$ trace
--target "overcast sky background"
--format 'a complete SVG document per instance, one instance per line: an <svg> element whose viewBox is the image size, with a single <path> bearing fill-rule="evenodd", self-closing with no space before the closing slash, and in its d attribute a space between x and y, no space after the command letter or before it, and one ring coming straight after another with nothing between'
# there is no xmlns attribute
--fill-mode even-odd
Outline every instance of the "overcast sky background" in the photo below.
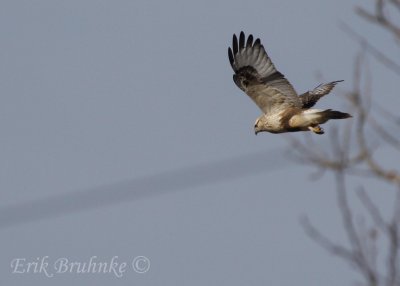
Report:
<svg viewBox="0 0 400 286"><path fill-rule="evenodd" d="M0 212L9 207L44 199L92 190L89 195L95 197L97 186L105 201L104 188L109 191L110 204L103 200L104 206L75 211L70 199L66 201L66 212L59 215L40 204L47 218L1 228L0 281L2 285L337 285L351 285L360 278L347 264L325 252L307 237L299 224L299 217L306 213L315 224L335 241L346 242L336 204L333 180L328 176L316 182L309 179L312 169L297 165L278 152L288 147L285 135L261 134L254 136L253 124L260 111L233 83L227 52L233 34L242 30L260 38L276 66L291 82L299 93L314 88L319 82L317 75L322 74L325 81L344 79L335 92L321 101L319 107L347 109L337 93L351 87L354 58L360 47L338 27L343 21L389 53L397 52L390 36L355 16L353 9L358 1L279 0L249 1L12 1L3 0L0 4L0 89L1 93L0 116L0 185L1 191ZM51 262L63 256L71 261L88 261L91 256L97 256L99 261L108 261L114 256L129 263L138 254L150 258L151 268L146 274L139 274L129 270L119 279L111 274L59 274L51 279L39 274L11 275L10 262L16 257L32 260L48 255ZM164 171L181 170L199 164L208 164L210 173L232 172L236 178L190 186L192 171L173 173L172 182L155 195L114 199L112 187L119 194L120 183L147 176L156 176ZM370 66L374 74L373 91L380 94L395 109L400 103L392 83L397 79L383 67L370 60ZM249 157L262 170L242 177L235 173L243 168L238 160L228 161L239 156L249 166ZM320 145L327 144L329 136L313 136ZM143 183L133 181L131 193L140 192L136 187ZM174 192L176 181L183 182L180 192ZM328 126L344 126L345 122L331 121ZM18 209L24 216L24 207Z"/></svg>

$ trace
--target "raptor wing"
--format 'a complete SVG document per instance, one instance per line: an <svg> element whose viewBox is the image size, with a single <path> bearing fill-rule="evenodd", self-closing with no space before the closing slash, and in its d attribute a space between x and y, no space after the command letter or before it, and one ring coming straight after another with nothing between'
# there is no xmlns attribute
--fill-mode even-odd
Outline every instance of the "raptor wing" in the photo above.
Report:
<svg viewBox="0 0 400 286"><path fill-rule="evenodd" d="M232 48L228 48L228 55L230 63L235 73L233 76L234 83L249 96L264 113L274 113L292 107L302 108L302 102L294 89L288 80L275 67L265 50L259 38L253 42L253 36L249 35L246 41L244 32L240 32L239 40L236 35L233 35Z"/></svg>

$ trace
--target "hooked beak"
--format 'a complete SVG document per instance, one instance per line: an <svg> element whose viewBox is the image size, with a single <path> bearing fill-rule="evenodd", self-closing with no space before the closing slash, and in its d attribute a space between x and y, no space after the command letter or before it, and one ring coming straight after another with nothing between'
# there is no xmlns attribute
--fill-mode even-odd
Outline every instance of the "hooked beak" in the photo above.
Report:
<svg viewBox="0 0 400 286"><path fill-rule="evenodd" d="M258 130L255 130L255 135L256 135L260 132Z"/></svg>

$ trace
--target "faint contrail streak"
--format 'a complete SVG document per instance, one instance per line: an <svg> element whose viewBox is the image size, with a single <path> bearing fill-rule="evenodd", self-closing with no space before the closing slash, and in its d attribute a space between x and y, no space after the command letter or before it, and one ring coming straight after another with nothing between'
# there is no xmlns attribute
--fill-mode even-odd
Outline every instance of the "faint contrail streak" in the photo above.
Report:
<svg viewBox="0 0 400 286"><path fill-rule="evenodd" d="M122 182L55 196L20 204L4 207L0 209L0 228L57 216L84 210L135 200L182 190L193 187L216 183L250 175L256 174L284 167L287 161L282 154L282 149L265 152L260 152L239 156L232 158L209 163L196 165L185 168L167 171L158 174L146 176Z"/></svg>

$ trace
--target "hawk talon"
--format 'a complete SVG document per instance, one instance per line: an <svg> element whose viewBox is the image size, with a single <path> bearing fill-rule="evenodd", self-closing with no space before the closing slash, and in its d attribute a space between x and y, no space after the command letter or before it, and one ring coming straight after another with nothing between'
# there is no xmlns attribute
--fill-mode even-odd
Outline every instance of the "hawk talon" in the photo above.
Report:
<svg viewBox="0 0 400 286"><path fill-rule="evenodd" d="M308 127L310 131L314 132L316 134L320 135L324 134L324 129L322 128L318 125L316 126L312 126Z"/></svg>

